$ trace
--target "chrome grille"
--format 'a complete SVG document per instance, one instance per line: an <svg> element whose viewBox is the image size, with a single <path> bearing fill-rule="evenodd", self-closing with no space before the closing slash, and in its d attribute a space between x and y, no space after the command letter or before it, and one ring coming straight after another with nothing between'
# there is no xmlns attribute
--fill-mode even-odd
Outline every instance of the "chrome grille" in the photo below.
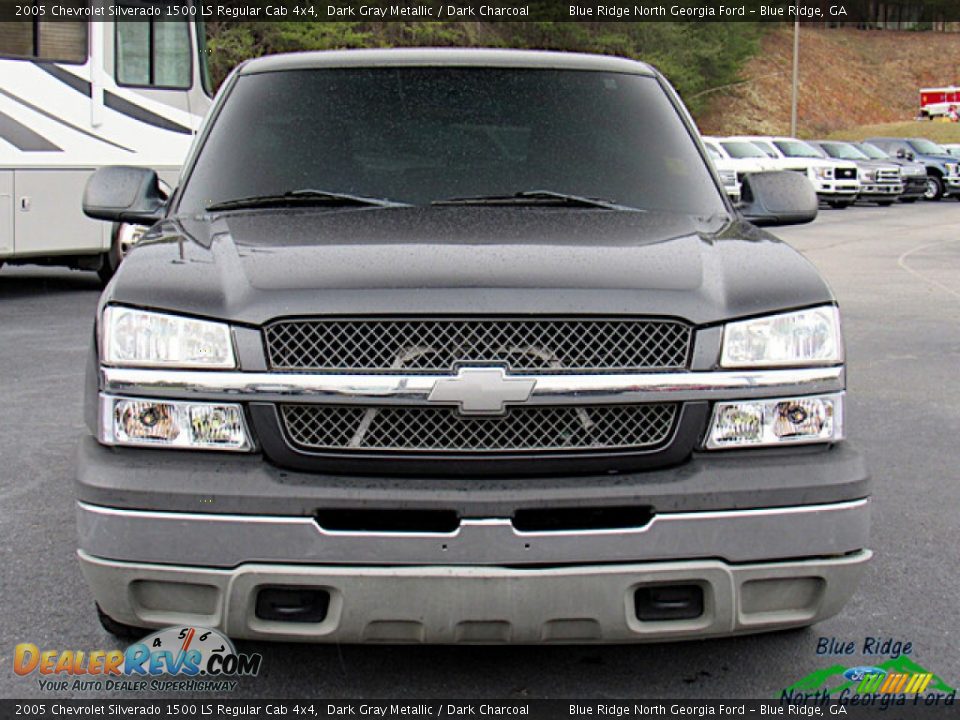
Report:
<svg viewBox="0 0 960 720"><path fill-rule="evenodd" d="M855 179L857 176L857 170L854 168L836 168L835 173L835 179Z"/></svg>
<svg viewBox="0 0 960 720"><path fill-rule="evenodd" d="M692 335L691 326L679 321L638 319L614 320L576 319L466 319L318 320L281 320L270 324L263 329L270 369L284 371L450 373L458 363L487 363L507 365L514 373L680 369L687 365Z"/></svg>
<svg viewBox="0 0 960 720"><path fill-rule="evenodd" d="M281 406L282 422L290 443L296 448L308 451L345 451L436 452L448 454L493 453L544 451L653 448L668 441L677 415L677 404L659 404L583 407L515 407L497 417L467 417L450 408L415 407L379 407L371 408L319 405L288 405Z"/></svg>
<svg viewBox="0 0 960 720"><path fill-rule="evenodd" d="M900 171L893 169L879 169L877 172L877 180L880 182L898 182L900 179Z"/></svg>

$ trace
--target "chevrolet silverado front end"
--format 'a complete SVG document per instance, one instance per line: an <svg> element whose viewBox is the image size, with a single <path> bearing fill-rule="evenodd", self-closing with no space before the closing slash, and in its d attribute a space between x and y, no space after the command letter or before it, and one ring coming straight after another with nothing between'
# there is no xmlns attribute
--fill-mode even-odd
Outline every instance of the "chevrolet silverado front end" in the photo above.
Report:
<svg viewBox="0 0 960 720"><path fill-rule="evenodd" d="M808 625L840 611L870 557L868 477L862 457L844 437L846 371L837 301L814 268L794 250L751 223L809 222L817 202L807 182L788 172L746 177L740 211L726 198L682 105L661 76L643 64L611 57L501 51L412 50L317 53L259 59L243 65L226 81L172 199L162 203L147 172L114 168L94 176L84 202L92 217L156 223L125 261L101 299L87 382L87 436L80 445L77 489L80 562L106 627L116 633L177 623L205 625L239 638L343 642L627 642L737 634Z"/></svg>

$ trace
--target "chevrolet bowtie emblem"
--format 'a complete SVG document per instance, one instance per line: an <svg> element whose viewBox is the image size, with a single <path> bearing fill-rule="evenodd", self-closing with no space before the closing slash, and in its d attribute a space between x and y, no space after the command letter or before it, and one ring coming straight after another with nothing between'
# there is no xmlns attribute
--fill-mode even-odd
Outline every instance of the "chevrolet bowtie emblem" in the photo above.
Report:
<svg viewBox="0 0 960 720"><path fill-rule="evenodd" d="M508 378L503 368L489 368L468 367L459 369L457 377L437 380L427 400L432 403L457 405L461 413L467 415L494 415L503 413L507 403L523 403L529 398L536 384L536 380L529 378Z"/></svg>

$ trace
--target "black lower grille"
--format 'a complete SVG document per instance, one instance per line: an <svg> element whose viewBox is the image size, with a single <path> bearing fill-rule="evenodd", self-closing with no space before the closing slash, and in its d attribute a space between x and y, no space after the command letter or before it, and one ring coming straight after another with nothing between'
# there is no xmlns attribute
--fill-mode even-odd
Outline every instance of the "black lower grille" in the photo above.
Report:
<svg viewBox="0 0 960 720"><path fill-rule="evenodd" d="M389 453L426 452L450 454L498 453L579 450L614 450L654 448L668 442L677 416L677 404L635 405L572 407L513 407L500 417L468 417L451 408L417 407L372 407L309 405L281 405L281 419L289 443L295 448L307 451L381 451Z"/></svg>

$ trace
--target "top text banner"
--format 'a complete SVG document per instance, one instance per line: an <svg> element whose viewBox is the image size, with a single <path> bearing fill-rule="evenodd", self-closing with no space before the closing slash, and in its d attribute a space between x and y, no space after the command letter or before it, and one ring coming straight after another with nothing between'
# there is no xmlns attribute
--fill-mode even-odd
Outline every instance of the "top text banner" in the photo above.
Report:
<svg viewBox="0 0 960 720"><path fill-rule="evenodd" d="M876 22L875 0L765 0L679 0L628 2L564 2L560 0L471 0L423 1L289 0L167 0L160 2L145 0L0 0L0 21L62 21L66 20L115 21L170 21L193 19L221 22L226 21L384 22L399 21L447 22L454 21L497 22L553 21L608 22L698 22L800 22L826 24ZM894 2L887 23L906 29L942 27L944 23L957 23L960 31L960 0L941 0L925 3Z"/></svg>

